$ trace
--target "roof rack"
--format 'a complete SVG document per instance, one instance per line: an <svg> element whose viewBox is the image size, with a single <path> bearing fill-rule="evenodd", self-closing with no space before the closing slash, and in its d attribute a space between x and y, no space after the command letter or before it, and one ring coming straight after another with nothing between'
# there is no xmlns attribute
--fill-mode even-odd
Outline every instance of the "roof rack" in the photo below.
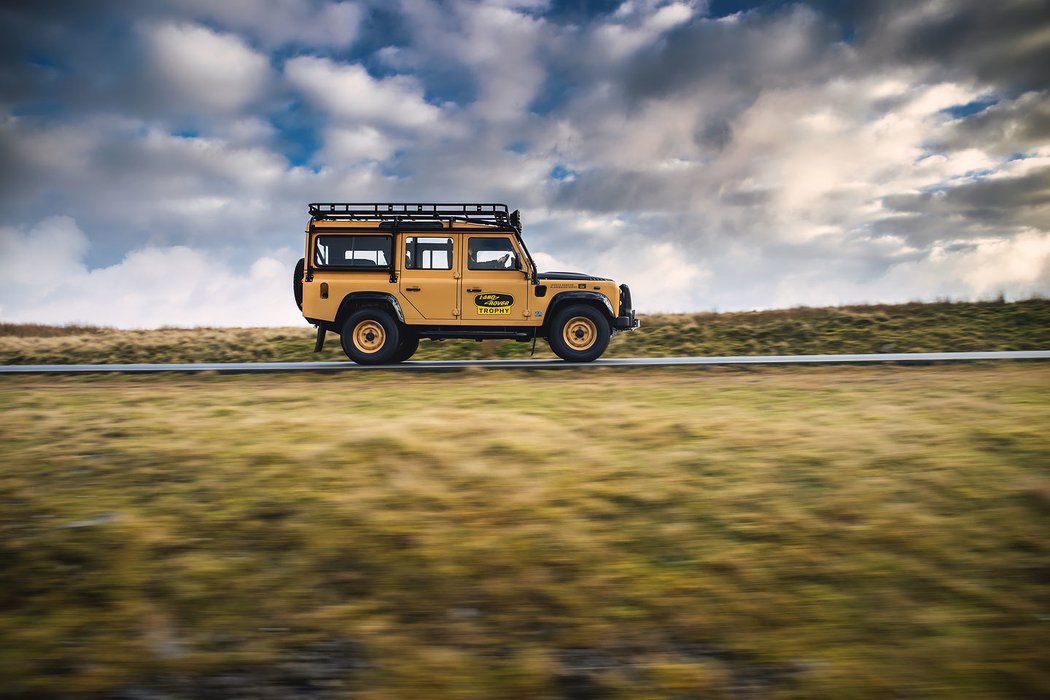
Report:
<svg viewBox="0 0 1050 700"><path fill-rule="evenodd" d="M397 221L440 220L472 222L504 227L511 226L520 231L520 215L517 211L511 212L506 204L496 203L328 203L309 203L309 212L315 220L344 220L348 221L363 220Z"/></svg>

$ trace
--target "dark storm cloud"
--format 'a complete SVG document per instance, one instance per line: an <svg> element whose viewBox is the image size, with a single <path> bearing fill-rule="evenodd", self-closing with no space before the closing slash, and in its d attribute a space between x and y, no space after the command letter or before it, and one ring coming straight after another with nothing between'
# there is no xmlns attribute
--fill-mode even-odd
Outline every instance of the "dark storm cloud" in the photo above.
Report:
<svg viewBox="0 0 1050 700"><path fill-rule="evenodd" d="M558 188L555 200L559 205L570 208L596 212L635 211L655 210L662 211L680 209L684 205L674 188L668 188L667 179L656 173L640 172L627 172L609 169L597 169L583 173L575 180L561 184Z"/></svg>
<svg viewBox="0 0 1050 700"><path fill-rule="evenodd" d="M68 118L83 119L86 114L117 111L176 123L190 115L193 106L180 103L170 88L148 72L149 53L140 30L151 22L171 17L158 2L142 3L133 15L126 15L126 3L104 0L98 3L68 2L19 3L0 11L0 45L4 46L1 79L5 81L4 99L10 100L16 114L40 115L52 119Z"/></svg>
<svg viewBox="0 0 1050 700"><path fill-rule="evenodd" d="M33 101L51 101L51 109L67 109L78 96L98 86L114 82L115 73L135 63L128 60L128 23L120 18L120 3L103 0L97 3L67 2L13 2L0 7L0 85L3 101L20 105Z"/></svg>
<svg viewBox="0 0 1050 700"><path fill-rule="evenodd" d="M1016 100L994 105L980 112L958 121L945 139L935 145L950 150L969 148L976 144L1005 156L1015 153L1022 153L1034 148L1050 143L1050 91L1026 93Z"/></svg>
<svg viewBox="0 0 1050 700"><path fill-rule="evenodd" d="M898 0L889 2L841 3L815 3L821 8L855 30L855 43L866 56L887 63L934 66L940 73L961 79L972 78L1006 91L1013 92L1050 87L1050 37L1047 33L1050 22L1050 4L1041 0L954 0L937 3Z"/></svg>
<svg viewBox="0 0 1050 700"><path fill-rule="evenodd" d="M986 179L959 185L943 191L888 196L882 200L886 209L906 216L888 218L877 223L876 230L906 236L911 239L929 241L972 237L1027 228L1050 230L1050 166L1020 176Z"/></svg>
<svg viewBox="0 0 1050 700"><path fill-rule="evenodd" d="M663 97L704 84L721 86L736 95L751 96L760 91L800 83L820 81L828 76L831 65L821 63L829 52L836 51L837 27L805 6L790 6L775 12L753 12L742 15L735 21L716 21L700 19L673 31L662 41L642 52L624 74L625 93L629 100Z"/></svg>

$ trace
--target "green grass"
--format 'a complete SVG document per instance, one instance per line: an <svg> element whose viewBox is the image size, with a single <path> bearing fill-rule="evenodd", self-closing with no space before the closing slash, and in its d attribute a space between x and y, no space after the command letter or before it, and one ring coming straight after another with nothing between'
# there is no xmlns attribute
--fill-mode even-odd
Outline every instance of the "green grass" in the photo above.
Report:
<svg viewBox="0 0 1050 700"><path fill-rule="evenodd" d="M642 329L613 338L606 357L710 356L727 355L848 353L1050 349L1050 300L1035 299L1016 303L970 302L791 309L761 312L660 315L642 316ZM109 329L0 324L0 364L345 360L336 335L330 335L325 351L315 356L312 327L273 329L164 329L152 331L121 331ZM415 359L527 358L532 344L503 341L424 341ZM554 357L544 341L537 344L537 357Z"/></svg>
<svg viewBox="0 0 1050 700"><path fill-rule="evenodd" d="M4 378L0 383L0 695L84 697L644 698L723 697L825 698L946 697L1036 697L1050 687L1045 656L1050 585L1049 369L1040 363L974 366L494 373L473 372L405 378L394 374L253 377Z"/></svg>

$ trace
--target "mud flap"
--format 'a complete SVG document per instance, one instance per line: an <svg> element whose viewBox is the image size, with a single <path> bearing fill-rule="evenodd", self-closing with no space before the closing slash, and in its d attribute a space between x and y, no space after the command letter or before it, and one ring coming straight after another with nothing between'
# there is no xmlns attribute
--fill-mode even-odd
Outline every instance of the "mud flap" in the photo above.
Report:
<svg viewBox="0 0 1050 700"><path fill-rule="evenodd" d="M317 329L317 333L314 351L316 353L321 352L323 348L326 335L326 329L322 326L319 325Z"/></svg>

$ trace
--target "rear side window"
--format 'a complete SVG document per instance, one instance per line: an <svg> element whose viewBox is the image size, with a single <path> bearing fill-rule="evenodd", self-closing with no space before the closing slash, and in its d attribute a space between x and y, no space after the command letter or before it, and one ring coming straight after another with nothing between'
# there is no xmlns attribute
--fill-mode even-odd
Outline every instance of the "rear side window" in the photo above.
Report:
<svg viewBox="0 0 1050 700"><path fill-rule="evenodd" d="M453 252L453 238L441 237L406 237L406 245L405 268L420 270L448 270L452 268Z"/></svg>
<svg viewBox="0 0 1050 700"><path fill-rule="evenodd" d="M387 236L364 235L360 236L338 235L319 235L315 247L314 265L319 268L351 268L360 269L389 267L390 263L391 238Z"/></svg>

